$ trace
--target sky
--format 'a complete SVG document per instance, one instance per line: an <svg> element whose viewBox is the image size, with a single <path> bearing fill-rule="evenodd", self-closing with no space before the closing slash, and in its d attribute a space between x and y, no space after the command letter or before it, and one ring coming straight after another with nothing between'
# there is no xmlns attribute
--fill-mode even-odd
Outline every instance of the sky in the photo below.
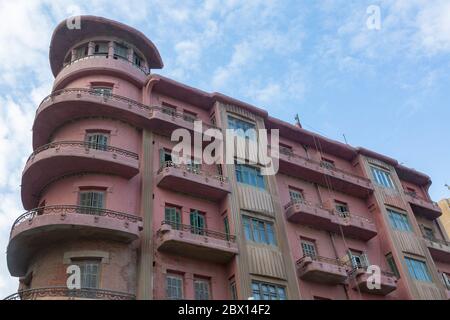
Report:
<svg viewBox="0 0 450 320"><path fill-rule="evenodd" d="M429 192L434 200L450 196L450 191L443 185L450 184L449 158L450 118L450 1L442 0L334 0L302 0L284 1L262 0L222 0L198 1L148 0L106 1L0 0L0 246L3 254L0 258L0 299L17 290L17 279L10 277L6 265L6 248L12 223L24 211L20 199L21 172L31 151L31 130L35 112L41 100L51 92L53 78L48 61L48 50L52 33L58 23L69 16L84 14L103 16L132 26L146 34L158 48L165 65L158 73L206 91L217 91L268 110L270 115L292 123L297 112L304 128L343 142L344 138L353 146L362 146L397 159L400 163L428 174L434 180ZM380 13L380 28L369 28L367 22L373 15L368 6L376 6Z"/></svg>

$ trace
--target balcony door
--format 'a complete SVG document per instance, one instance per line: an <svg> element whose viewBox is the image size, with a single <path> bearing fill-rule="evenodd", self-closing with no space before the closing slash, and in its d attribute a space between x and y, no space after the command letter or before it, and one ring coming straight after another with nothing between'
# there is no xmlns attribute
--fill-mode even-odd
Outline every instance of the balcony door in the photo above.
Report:
<svg viewBox="0 0 450 320"><path fill-rule="evenodd" d="M203 235L204 234L204 230L206 226L206 222L205 215L197 210L191 210L190 216L191 232L195 234L199 234Z"/></svg>

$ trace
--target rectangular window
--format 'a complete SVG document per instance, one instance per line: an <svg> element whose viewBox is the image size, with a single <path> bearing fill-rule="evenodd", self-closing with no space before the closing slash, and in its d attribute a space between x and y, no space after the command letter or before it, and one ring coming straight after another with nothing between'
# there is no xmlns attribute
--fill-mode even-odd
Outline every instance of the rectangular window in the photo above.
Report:
<svg viewBox="0 0 450 320"><path fill-rule="evenodd" d="M174 116L176 115L177 111L177 107L164 102L162 104L162 112L169 115Z"/></svg>
<svg viewBox="0 0 450 320"><path fill-rule="evenodd" d="M293 148L291 146L280 143L279 144L279 152L280 154L291 155L293 154Z"/></svg>
<svg viewBox="0 0 450 320"><path fill-rule="evenodd" d="M328 159L324 158L322 158L320 163L322 167L329 169L333 169L335 168L335 164L333 160Z"/></svg>
<svg viewBox="0 0 450 320"><path fill-rule="evenodd" d="M237 290L236 285L236 283L233 279L230 283L230 290L231 296L231 300L238 300Z"/></svg>
<svg viewBox="0 0 450 320"><path fill-rule="evenodd" d="M304 201L303 191L289 187L289 192L290 198L293 203L300 203Z"/></svg>
<svg viewBox="0 0 450 320"><path fill-rule="evenodd" d="M112 95L113 88L112 87L102 86L94 86L91 88L94 93L94 94L99 95L105 96L107 97Z"/></svg>
<svg viewBox="0 0 450 320"><path fill-rule="evenodd" d="M236 178L238 182L254 186L260 188L265 189L265 183L264 178L261 174L259 168L254 167L242 164L236 164L235 167Z"/></svg>
<svg viewBox="0 0 450 320"><path fill-rule="evenodd" d="M255 141L256 141L256 128L255 124L246 121L230 116L228 116L228 127L229 129L233 129L235 134L240 137Z"/></svg>
<svg viewBox="0 0 450 320"><path fill-rule="evenodd" d="M187 110L183 110L183 119L186 121L191 122L193 123L197 118L197 114Z"/></svg>
<svg viewBox="0 0 450 320"><path fill-rule="evenodd" d="M286 300L286 291L284 286L277 285L263 282L256 281L252 281L252 292L254 300Z"/></svg>
<svg viewBox="0 0 450 320"><path fill-rule="evenodd" d="M420 281L427 282L432 282L432 279L427 267L426 263L423 261L407 257L405 257L405 259L408 269L409 273L413 279Z"/></svg>
<svg viewBox="0 0 450 320"><path fill-rule="evenodd" d="M109 49L109 44L106 42L96 42L94 46L94 55L104 55L104 56L108 55Z"/></svg>
<svg viewBox="0 0 450 320"><path fill-rule="evenodd" d="M423 227L423 236L428 239L433 240L435 239L434 232L432 228L427 227Z"/></svg>
<svg viewBox="0 0 450 320"><path fill-rule="evenodd" d="M171 151L169 150L164 149L160 149L160 163L161 167L167 166L171 166L172 162L172 158Z"/></svg>
<svg viewBox="0 0 450 320"><path fill-rule="evenodd" d="M91 133L87 133L86 136L85 140L88 144L88 147L92 149L101 150L106 151L108 146L108 135L104 133L97 133L93 132Z"/></svg>
<svg viewBox="0 0 450 320"><path fill-rule="evenodd" d="M99 274L100 264L98 260L89 260L83 261L84 260L75 263L80 267L81 284L81 288L98 288L99 286Z"/></svg>
<svg viewBox="0 0 450 320"><path fill-rule="evenodd" d="M143 59L135 53L133 55L133 61L134 65L139 66L137 67L141 67L143 63Z"/></svg>
<svg viewBox="0 0 450 320"><path fill-rule="evenodd" d="M121 58L128 60L128 49L126 46L116 43L115 42L114 49L114 55L116 59L118 57Z"/></svg>
<svg viewBox="0 0 450 320"><path fill-rule="evenodd" d="M195 301L196 300L210 300L210 284L209 280L203 279L194 279Z"/></svg>
<svg viewBox="0 0 450 320"><path fill-rule="evenodd" d="M191 209L190 215L191 233L196 234L202 235L205 234L206 222L205 214L200 212L197 210Z"/></svg>
<svg viewBox="0 0 450 320"><path fill-rule="evenodd" d="M302 240L301 243L302 250L303 254L303 256L316 257L317 255L316 246L314 242L309 240Z"/></svg>
<svg viewBox="0 0 450 320"><path fill-rule="evenodd" d="M371 167L372 174L374 179L377 184L390 189L395 189L395 187L390 174L389 172L379 168L375 167Z"/></svg>
<svg viewBox="0 0 450 320"><path fill-rule="evenodd" d="M172 228L177 230L180 229L181 225L181 212L180 208L176 207L171 207L167 206L166 208L165 206L165 221L170 224Z"/></svg>
<svg viewBox="0 0 450 320"><path fill-rule="evenodd" d="M104 194L106 194L102 191L81 191L79 195L79 206L82 207L82 213L89 214L99 214L99 211L96 209L103 209L104 207Z"/></svg>
<svg viewBox="0 0 450 320"><path fill-rule="evenodd" d="M176 300L183 299L183 280L182 276L173 274L168 274L166 277L166 293L167 299L172 299Z"/></svg>
<svg viewBox="0 0 450 320"><path fill-rule="evenodd" d="M350 254L352 267L355 268L359 269L363 269L367 268L370 264L368 260L368 258L366 254L364 253L352 250L351 250Z"/></svg>
<svg viewBox="0 0 450 320"><path fill-rule="evenodd" d="M244 232L247 240L259 243L276 246L276 241L272 223L257 219L248 217L249 216L243 216L243 220Z"/></svg>
<svg viewBox="0 0 450 320"><path fill-rule="evenodd" d="M387 209L389 220L392 228L400 231L404 231L411 232L412 230L409 220L406 214L402 213L389 209Z"/></svg>
<svg viewBox="0 0 450 320"><path fill-rule="evenodd" d="M339 216L344 217L348 217L349 215L349 210L348 205L347 203L335 200L335 209Z"/></svg>
<svg viewBox="0 0 450 320"><path fill-rule="evenodd" d="M392 273L398 278L400 278L400 274L397 267L394 259L392 255L392 253L390 253L386 255L386 259L387 263L389 266Z"/></svg>
<svg viewBox="0 0 450 320"><path fill-rule="evenodd" d="M76 49L75 50L75 60L78 59L80 59L87 56L88 54L88 44L81 46Z"/></svg>
<svg viewBox="0 0 450 320"><path fill-rule="evenodd" d="M226 215L223 219L225 232L227 241L231 240L230 239L230 233L229 220L227 216Z"/></svg>
<svg viewBox="0 0 450 320"><path fill-rule="evenodd" d="M450 274L446 273L442 273L443 282L447 290L450 290Z"/></svg>

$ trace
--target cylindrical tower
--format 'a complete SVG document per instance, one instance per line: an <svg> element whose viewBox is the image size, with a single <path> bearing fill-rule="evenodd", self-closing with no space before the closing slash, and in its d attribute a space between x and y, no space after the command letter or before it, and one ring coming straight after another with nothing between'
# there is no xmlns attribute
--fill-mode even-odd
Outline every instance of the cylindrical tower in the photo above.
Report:
<svg viewBox="0 0 450 320"><path fill-rule="evenodd" d="M142 227L141 206L141 182L142 127L150 121L149 115L150 109L143 97L144 88L149 80L151 69L162 68L163 63L156 47L144 34L130 27L114 21L94 16L81 16L79 25L71 25L64 21L59 24L53 33L49 53L51 69L55 77L52 93L43 100L37 110L33 128L33 151L26 164L22 178L22 203L27 211L13 223L7 253L8 268L12 276L20 277L20 299L53 298L133 299L136 295L140 237ZM74 291L67 288L67 268L70 264L80 267L82 290Z"/></svg>

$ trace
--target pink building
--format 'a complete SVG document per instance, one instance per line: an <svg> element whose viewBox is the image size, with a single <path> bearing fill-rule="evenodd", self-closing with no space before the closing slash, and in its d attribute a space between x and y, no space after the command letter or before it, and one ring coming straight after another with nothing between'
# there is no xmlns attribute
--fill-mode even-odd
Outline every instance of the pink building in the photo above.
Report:
<svg viewBox="0 0 450 320"><path fill-rule="evenodd" d="M247 299L252 296L256 299L448 299L450 295L450 244L439 223L440 209L430 198L427 191L431 183L429 177L399 164L396 160L363 148L355 148L270 117L266 111L218 93L206 93L151 72L164 66L156 47L144 34L126 25L99 17L82 16L80 29L69 29L64 20L54 31L50 47L50 65L55 78L52 92L38 107L33 128L33 153L27 161L22 178L22 202L26 212L13 223L7 253L8 268L12 276L20 277L19 291L8 299ZM194 120L202 120L204 129L280 129L280 168L277 175L261 176L260 166L243 164L205 165L195 158L188 165L174 165L170 151L176 143L170 140L171 132L179 127L194 132ZM66 285L69 265L80 266L82 290L69 290ZM367 282L370 265L377 265L381 271L380 284L372 288Z"/></svg>

